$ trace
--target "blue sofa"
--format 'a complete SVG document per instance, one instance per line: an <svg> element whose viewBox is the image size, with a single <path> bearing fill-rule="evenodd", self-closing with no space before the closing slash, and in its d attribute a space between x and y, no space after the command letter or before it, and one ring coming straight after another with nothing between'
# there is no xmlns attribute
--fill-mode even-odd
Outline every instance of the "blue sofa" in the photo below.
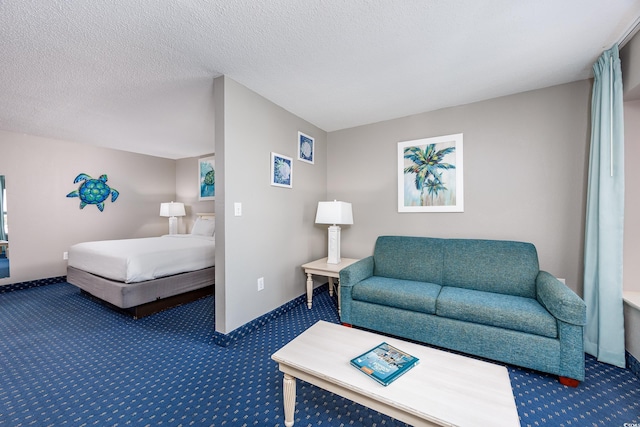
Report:
<svg viewBox="0 0 640 427"><path fill-rule="evenodd" d="M482 357L557 375L563 384L575 386L584 380L585 368L583 329L586 322L586 306L583 300L548 272L540 271L536 249L531 243L509 241L392 236L379 236L373 254L340 271L341 320L344 324L361 327Z"/></svg>

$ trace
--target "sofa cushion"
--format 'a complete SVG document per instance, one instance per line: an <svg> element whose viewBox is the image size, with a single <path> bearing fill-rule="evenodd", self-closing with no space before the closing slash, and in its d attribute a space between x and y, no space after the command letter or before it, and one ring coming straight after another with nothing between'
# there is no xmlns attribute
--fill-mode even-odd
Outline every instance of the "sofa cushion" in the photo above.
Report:
<svg viewBox="0 0 640 427"><path fill-rule="evenodd" d="M436 314L436 300L441 289L441 286L426 282L421 282L387 278L377 276L373 276L364 280L353 286L351 294L352 299L414 311L430 314Z"/></svg>
<svg viewBox="0 0 640 427"><path fill-rule="evenodd" d="M536 298L536 279L539 269L537 253L534 245L530 243L509 241L466 239L449 239L444 242L444 261L443 282L438 282L444 286L451 286L510 295L515 295L530 298Z"/></svg>
<svg viewBox="0 0 640 427"><path fill-rule="evenodd" d="M374 251L374 268L373 275L391 278L428 282L441 285L443 272L443 239L420 237L398 236L381 236L377 239Z"/></svg>
<svg viewBox="0 0 640 427"><path fill-rule="evenodd" d="M436 314L443 317L514 330L554 338L558 338L557 323L555 319L536 299L480 291L444 286L438 296Z"/></svg>

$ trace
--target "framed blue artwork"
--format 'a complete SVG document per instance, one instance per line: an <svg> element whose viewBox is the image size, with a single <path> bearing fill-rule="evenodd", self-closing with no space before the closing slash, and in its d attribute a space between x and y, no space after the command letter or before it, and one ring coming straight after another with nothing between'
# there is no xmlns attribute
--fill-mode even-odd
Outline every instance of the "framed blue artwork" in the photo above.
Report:
<svg viewBox="0 0 640 427"><path fill-rule="evenodd" d="M215 156L206 157L198 159L199 189L199 200L203 201L208 200L215 200Z"/></svg>
<svg viewBox="0 0 640 427"><path fill-rule="evenodd" d="M315 139L312 137L301 132L298 132L298 139L297 143L298 147L298 160L312 164L314 164L314 154L315 144L314 146Z"/></svg>
<svg viewBox="0 0 640 427"><path fill-rule="evenodd" d="M398 212L464 212L463 197L463 133L401 142L398 143Z"/></svg>
<svg viewBox="0 0 640 427"><path fill-rule="evenodd" d="M293 170L292 158L272 152L271 155L270 180L272 186L292 188Z"/></svg>

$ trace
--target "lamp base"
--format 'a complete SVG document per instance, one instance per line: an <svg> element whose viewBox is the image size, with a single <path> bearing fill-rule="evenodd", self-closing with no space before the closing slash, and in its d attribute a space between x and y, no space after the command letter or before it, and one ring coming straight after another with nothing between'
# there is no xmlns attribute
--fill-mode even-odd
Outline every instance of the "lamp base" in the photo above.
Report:
<svg viewBox="0 0 640 427"><path fill-rule="evenodd" d="M171 217L169 217L169 234L172 235L178 234L177 231L178 221L177 217L173 216Z"/></svg>
<svg viewBox="0 0 640 427"><path fill-rule="evenodd" d="M340 264L341 260L340 255L340 239L341 229L338 225L333 225L328 228L328 253L327 264Z"/></svg>

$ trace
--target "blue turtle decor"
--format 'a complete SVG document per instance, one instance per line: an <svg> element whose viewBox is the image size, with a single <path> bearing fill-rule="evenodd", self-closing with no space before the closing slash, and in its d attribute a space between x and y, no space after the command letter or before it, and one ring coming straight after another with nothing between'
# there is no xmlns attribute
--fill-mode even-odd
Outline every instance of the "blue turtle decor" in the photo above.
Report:
<svg viewBox="0 0 640 427"><path fill-rule="evenodd" d="M87 204L96 205L98 209L102 212L104 208L104 202L111 194L111 201L115 202L119 195L118 191L109 187L106 183L107 179L108 179L106 174L101 175L98 179L92 179L88 174L81 173L75 178L74 183L82 182L78 189L69 193L66 197L80 197L80 209L83 209Z"/></svg>

